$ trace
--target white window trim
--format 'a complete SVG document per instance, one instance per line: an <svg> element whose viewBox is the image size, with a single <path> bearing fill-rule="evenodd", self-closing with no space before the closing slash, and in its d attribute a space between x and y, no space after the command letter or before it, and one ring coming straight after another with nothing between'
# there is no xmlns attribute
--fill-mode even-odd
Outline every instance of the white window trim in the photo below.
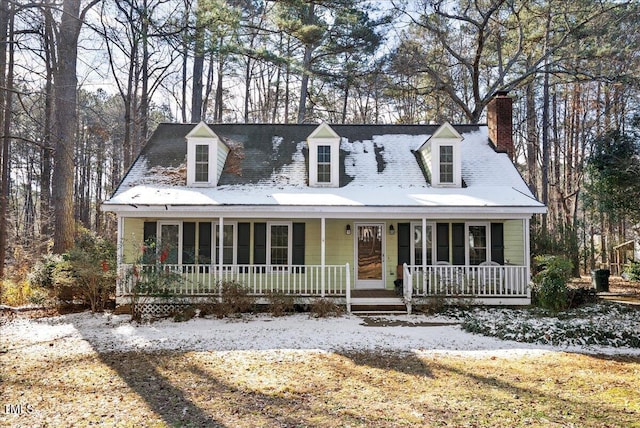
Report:
<svg viewBox="0 0 640 428"><path fill-rule="evenodd" d="M469 227L474 226L484 226L486 229L486 261L491 261L491 248L492 244L491 237L491 222L469 222L465 224L465 264L470 266L470 256L469 233Z"/></svg>
<svg viewBox="0 0 640 428"><path fill-rule="evenodd" d="M309 152L309 186L314 187L339 187L339 150L340 138L308 138ZM330 146L330 182L318 182L318 146Z"/></svg>
<svg viewBox="0 0 640 428"><path fill-rule="evenodd" d="M180 265L182 264L183 242L183 221L158 221L156 226L157 246L157 252L162 246L162 226L178 226L178 245L177 252L178 257L177 264Z"/></svg>
<svg viewBox="0 0 640 428"><path fill-rule="evenodd" d="M432 140L432 158L433 164L432 173L433 181L432 185L435 187L452 187L459 188L462 186L461 173L461 145L459 140L455 139L449 139L437 138ZM453 154L453 182L441 182L440 177L440 146L451 146Z"/></svg>
<svg viewBox="0 0 640 428"><path fill-rule="evenodd" d="M192 137L187 139L187 186L202 187L215 186L217 179L217 155L218 139L216 138L204 137ZM204 182L195 180L195 154L197 145L207 145L209 150L208 181Z"/></svg>
<svg viewBox="0 0 640 428"><path fill-rule="evenodd" d="M216 265L220 262L214 262L217 258L218 253L219 249L219 245L216 241L216 235L219 229L219 222L212 222L212 234L211 238L212 246L212 259L211 263ZM232 265L237 265L237 251L238 247L237 238L237 222L235 221L230 222L224 221L223 223L223 227L229 226L229 225L233 226L233 250ZM224 258L226 252L222 254Z"/></svg>
<svg viewBox="0 0 640 428"><path fill-rule="evenodd" d="M415 238L414 240L415 232L415 228L418 227L422 228L422 222L412 222L410 225L410 231L411 235L410 244L410 257L412 265L416 265L415 256ZM435 253L436 249L435 234L436 223L432 222L427 222L426 225L427 227L431 226L431 244L432 264L434 263ZM424 234L423 236L423 245L424 243Z"/></svg>
<svg viewBox="0 0 640 428"><path fill-rule="evenodd" d="M273 266L278 267L284 265L275 265L271 264L271 226L288 226L287 247L287 264L283 266L288 266L292 265L293 236L293 231L292 222L267 222L267 243L266 254L267 258L266 262L267 266Z"/></svg>

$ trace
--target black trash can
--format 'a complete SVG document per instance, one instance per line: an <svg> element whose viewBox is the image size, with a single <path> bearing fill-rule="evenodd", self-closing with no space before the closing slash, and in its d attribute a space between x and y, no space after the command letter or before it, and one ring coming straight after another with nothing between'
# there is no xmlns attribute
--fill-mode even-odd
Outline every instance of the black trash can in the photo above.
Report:
<svg viewBox="0 0 640 428"><path fill-rule="evenodd" d="M592 284L596 291L597 292L609 292L609 282L610 270L604 269L598 269L592 271Z"/></svg>

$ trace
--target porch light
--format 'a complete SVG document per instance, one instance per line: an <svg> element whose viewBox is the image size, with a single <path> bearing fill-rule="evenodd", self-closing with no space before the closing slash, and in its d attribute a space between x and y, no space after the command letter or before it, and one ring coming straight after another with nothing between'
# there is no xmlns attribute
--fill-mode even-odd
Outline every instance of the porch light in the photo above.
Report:
<svg viewBox="0 0 640 428"><path fill-rule="evenodd" d="M351 235L351 228L350 224L347 224L345 230L346 235Z"/></svg>
<svg viewBox="0 0 640 428"><path fill-rule="evenodd" d="M395 233L395 229L392 223L389 227L389 233L390 235L394 235Z"/></svg>

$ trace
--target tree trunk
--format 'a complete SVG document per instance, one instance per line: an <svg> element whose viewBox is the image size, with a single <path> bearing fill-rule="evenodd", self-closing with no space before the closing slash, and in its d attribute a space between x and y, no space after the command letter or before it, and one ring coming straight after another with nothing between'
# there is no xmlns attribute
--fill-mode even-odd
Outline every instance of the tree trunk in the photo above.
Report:
<svg viewBox="0 0 640 428"><path fill-rule="evenodd" d="M13 38L13 18L8 1L2 1L0 7L0 94L0 106L3 110L2 126L3 134L0 156L2 160L1 166L0 187L0 281L4 276L4 267L8 238L7 236L9 183L10 133L13 77L13 53L14 49ZM7 46L9 46L9 56L7 64Z"/></svg>
<svg viewBox="0 0 640 428"><path fill-rule="evenodd" d="M192 85L191 122L194 123L199 123L202 119L203 87L204 53L204 29L202 24L201 15L198 10L196 21L194 51Z"/></svg>
<svg viewBox="0 0 640 428"><path fill-rule="evenodd" d="M54 240L53 251L58 254L66 251L73 246L74 236L73 185L74 175L74 154L75 134L77 123L77 78L76 71L78 47L78 39L85 11L99 1L93 0L80 15L80 0L64 0L61 21L58 33L57 48L57 69L55 73L54 100L54 168L52 180L52 200L54 208Z"/></svg>

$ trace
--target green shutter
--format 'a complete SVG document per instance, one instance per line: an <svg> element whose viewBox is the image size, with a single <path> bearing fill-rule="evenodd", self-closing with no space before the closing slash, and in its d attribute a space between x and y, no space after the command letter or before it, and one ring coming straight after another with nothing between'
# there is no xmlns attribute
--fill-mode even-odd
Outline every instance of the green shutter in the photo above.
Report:
<svg viewBox="0 0 640 428"><path fill-rule="evenodd" d="M449 224L445 223L437 223L436 230L437 256L436 261L444 261L449 262Z"/></svg>
<svg viewBox="0 0 640 428"><path fill-rule="evenodd" d="M498 263L502 265L504 264L504 227L503 223L491 223L491 260Z"/></svg>
<svg viewBox="0 0 640 428"><path fill-rule="evenodd" d="M398 265L402 265L404 263L411 264L411 246L410 223L398 223L397 242L398 247L397 251L398 255Z"/></svg>
<svg viewBox="0 0 640 428"><path fill-rule="evenodd" d="M266 264L266 227L266 223L254 223L254 264Z"/></svg>
<svg viewBox="0 0 640 428"><path fill-rule="evenodd" d="M155 263L155 245L157 241L157 222L144 222L143 234L144 250L142 256L142 263L145 264ZM150 247L151 244L154 247Z"/></svg>
<svg viewBox="0 0 640 428"><path fill-rule="evenodd" d="M457 265L464 265L466 260L465 253L466 253L465 244L465 223L452 223L452 255L453 257L452 264Z"/></svg>
<svg viewBox="0 0 640 428"><path fill-rule="evenodd" d="M250 223L238 223L238 232L237 240L238 238L237 258L237 262L241 265L245 264L246 265L250 264Z"/></svg>
<svg viewBox="0 0 640 428"><path fill-rule="evenodd" d="M198 262L204 264L210 264L212 261L212 222L199 222L199 234L198 257Z"/></svg>
<svg viewBox="0 0 640 428"><path fill-rule="evenodd" d="M294 265L305 265L305 223L293 223L293 227L292 244L293 244L292 263Z"/></svg>
<svg viewBox="0 0 640 428"><path fill-rule="evenodd" d="M182 258L182 262L185 264L195 264L196 244L196 226L195 222L183 222L182 245L182 249L183 253Z"/></svg>
<svg viewBox="0 0 640 428"><path fill-rule="evenodd" d="M157 238L157 222L144 222L144 224L143 239L145 243L155 242Z"/></svg>

